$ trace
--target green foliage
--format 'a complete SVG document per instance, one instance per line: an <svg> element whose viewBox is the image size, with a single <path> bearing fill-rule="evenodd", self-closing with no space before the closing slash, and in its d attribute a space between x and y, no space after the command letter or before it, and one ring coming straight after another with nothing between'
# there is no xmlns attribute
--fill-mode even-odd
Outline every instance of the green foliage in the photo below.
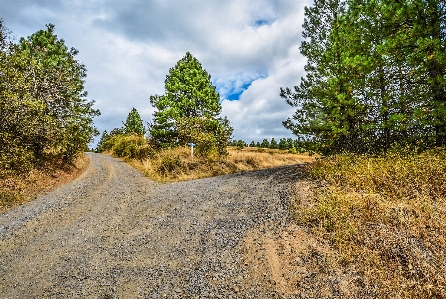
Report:
<svg viewBox="0 0 446 299"><path fill-rule="evenodd" d="M269 148L270 144L268 140L267 139L263 139L262 143L259 145L263 148Z"/></svg>
<svg viewBox="0 0 446 299"><path fill-rule="evenodd" d="M241 150L242 149L246 146L246 143L242 140L238 140L236 143L236 145L237 149Z"/></svg>
<svg viewBox="0 0 446 299"><path fill-rule="evenodd" d="M142 160L147 158L155 154L155 152L152 148L147 142L146 138L140 135L133 134L129 135L115 135L109 139L108 144L111 145L111 150L113 154L119 157L131 159L137 159Z"/></svg>
<svg viewBox="0 0 446 299"><path fill-rule="evenodd" d="M102 134L100 139L95 150L95 152L100 153L106 151L105 144L110 137L110 136L106 130L102 132Z"/></svg>
<svg viewBox="0 0 446 299"><path fill-rule="evenodd" d="M145 134L145 130L142 119L141 118L138 112L135 108L132 108L132 109L128 115L126 120L125 123L123 122L124 127L123 131L127 134L132 134L143 135Z"/></svg>
<svg viewBox="0 0 446 299"><path fill-rule="evenodd" d="M109 133L105 130L102 135L95 151L99 153L107 151L111 151L118 137L125 135L124 130L121 128L115 128Z"/></svg>
<svg viewBox="0 0 446 299"><path fill-rule="evenodd" d="M307 39L301 44L301 53L307 57L306 75L294 89L282 88L281 95L291 105L297 107L296 113L284 123L285 127L313 142L316 151L326 154L348 151L355 152L379 152L388 150L392 144L409 144L428 147L446 145L446 14L444 2L439 0L425 1L351 0L347 1L331 0L316 0L311 8L306 8L303 37Z"/></svg>
<svg viewBox="0 0 446 299"><path fill-rule="evenodd" d="M274 149L278 149L279 147L278 143L277 142L274 138L272 138L270 143L269 148Z"/></svg>
<svg viewBox="0 0 446 299"><path fill-rule="evenodd" d="M278 147L278 148L282 150L286 150L290 148L291 146L293 146L288 143L286 138L282 138L279 140Z"/></svg>
<svg viewBox="0 0 446 299"><path fill-rule="evenodd" d="M256 147L256 143L254 141L251 141L250 145L249 143L249 147Z"/></svg>
<svg viewBox="0 0 446 299"><path fill-rule="evenodd" d="M226 149L231 137L233 129L230 126L227 118L195 117L183 117L177 121L178 135L178 144L185 145L191 142L196 144L196 150L199 155L208 156L216 154L220 156L228 154Z"/></svg>
<svg viewBox="0 0 446 299"><path fill-rule="evenodd" d="M217 130L215 138L219 142L229 143L229 139L225 140L221 131L232 131L227 120L223 121L216 118L221 110L220 97L215 88L211 82L211 77L202 67L199 61L188 52L173 68L170 69L165 81L165 95L156 95L150 97L150 102L157 110L154 114L153 123L149 129L150 136L155 144L161 147L178 146L193 141L184 139L187 134L196 135L196 133L182 133L184 136L179 136L180 133L178 129L181 123L187 123L192 125L192 119L197 121L197 127L204 127L208 128L213 127ZM214 138L206 135L210 133L208 130L204 133L207 137L202 136L199 142L204 142L202 149L210 148L210 142ZM216 147L220 148L222 144L217 144ZM221 125L229 126L223 129Z"/></svg>
<svg viewBox="0 0 446 299"><path fill-rule="evenodd" d="M147 142L143 136L145 133L145 129L143 125L143 122L139 114L135 108L133 108L129 113L125 122L123 122L124 128L115 128L109 133L105 130L102 135L95 151L98 152L103 152L107 151L111 152L116 145L120 148L114 153L120 157L126 157L135 158L136 156L140 156L140 154L133 154L139 151L140 142L144 142L145 145ZM128 146L121 144L117 145L117 143L126 142L133 144L136 140L138 140L135 145L130 145L130 147L134 146L134 148L125 148ZM137 138L132 135L137 135L141 138Z"/></svg>
<svg viewBox="0 0 446 299"><path fill-rule="evenodd" d="M99 111L92 109L93 102L87 100L83 85L86 74L86 68L74 58L78 51L73 48L69 51L62 39L58 39L54 32L54 25L47 25L47 30L41 30L33 34L26 39L21 38L19 44L12 43L8 37L8 32L0 19L0 108L2 119L0 126L0 162L2 170L15 171L26 171L30 169L30 165L40 166L48 156L56 156L69 162L85 149L87 145L97 132L93 125L93 117L99 115Z"/></svg>
<svg viewBox="0 0 446 299"><path fill-rule="evenodd" d="M297 148L292 147L287 151L292 154L297 154L298 153L296 149Z"/></svg>
<svg viewBox="0 0 446 299"><path fill-rule="evenodd" d="M157 172L164 175L168 174L175 175L176 175L183 171L184 164L179 155L174 156L170 155L164 155L161 157L161 161L157 168Z"/></svg>

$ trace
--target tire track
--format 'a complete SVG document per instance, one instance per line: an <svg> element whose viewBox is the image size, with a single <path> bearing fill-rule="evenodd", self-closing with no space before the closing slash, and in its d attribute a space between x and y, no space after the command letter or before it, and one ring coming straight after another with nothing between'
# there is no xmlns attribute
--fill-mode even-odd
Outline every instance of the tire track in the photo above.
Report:
<svg viewBox="0 0 446 299"><path fill-rule="evenodd" d="M248 232L257 229L276 231L288 224L288 200L293 191L291 186L298 179L296 165L178 183L162 184L151 181L121 161L105 155L89 154L90 163L86 171L77 180L28 204L0 215L0 298L229 298L269 298L279 295L273 287L246 287L245 283L250 275L242 258L243 252L242 243Z"/></svg>

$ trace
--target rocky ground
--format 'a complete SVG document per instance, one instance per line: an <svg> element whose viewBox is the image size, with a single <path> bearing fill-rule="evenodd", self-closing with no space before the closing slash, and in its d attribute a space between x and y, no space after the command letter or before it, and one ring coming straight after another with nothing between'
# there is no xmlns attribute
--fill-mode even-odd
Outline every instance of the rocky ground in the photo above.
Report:
<svg viewBox="0 0 446 299"><path fill-rule="evenodd" d="M298 298L306 296L292 283L304 280L309 275L304 267L299 266L299 251L309 247L311 241L304 231L290 224L288 208L290 199L295 193L295 184L300 178L300 167L296 165L177 183L162 184L149 180L123 162L106 155L89 153L90 163L87 169L78 179L32 202L6 212L0 215L0 298ZM308 292L313 297L331 297L337 295L327 287L327 294L322 287L318 293Z"/></svg>

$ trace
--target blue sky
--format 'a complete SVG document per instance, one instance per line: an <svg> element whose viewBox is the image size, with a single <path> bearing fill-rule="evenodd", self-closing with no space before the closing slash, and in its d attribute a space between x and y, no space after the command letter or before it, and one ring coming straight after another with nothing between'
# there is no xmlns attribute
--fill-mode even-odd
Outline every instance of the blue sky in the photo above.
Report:
<svg viewBox="0 0 446 299"><path fill-rule="evenodd" d="M291 87L298 84L304 73L305 58L299 52L302 29L304 7L311 5L311 1L287 0L268 1L264 0L131 0L124 1L111 0L0 0L0 17L17 38L24 37L45 28L45 24L54 23L57 36L64 39L68 47L74 47L79 50L78 60L82 61L87 67L86 89L89 94L88 98L96 101L95 107L101 110L102 115L95 119L95 125L101 131L120 127L131 109L135 107L145 121L149 121L154 111L149 102L150 95L164 94L164 81L169 69L189 51L196 57L211 76L213 82L221 96L222 116L227 116L234 128L234 138L249 142L272 138L293 137L291 133L282 126L282 121L294 113L294 108L287 105L279 95L280 87Z"/></svg>

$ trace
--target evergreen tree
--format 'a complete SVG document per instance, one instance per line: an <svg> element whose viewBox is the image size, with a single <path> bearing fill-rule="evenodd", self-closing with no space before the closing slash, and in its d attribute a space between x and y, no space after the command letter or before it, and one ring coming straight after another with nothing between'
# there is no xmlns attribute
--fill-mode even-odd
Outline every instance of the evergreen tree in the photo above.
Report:
<svg viewBox="0 0 446 299"><path fill-rule="evenodd" d="M96 152L100 153L106 150L105 145L106 141L110 138L110 136L106 130L104 130L99 141L95 150L95 152Z"/></svg>
<svg viewBox="0 0 446 299"><path fill-rule="evenodd" d="M267 139L263 139L262 143L259 145L263 148L269 148L270 144L268 140Z"/></svg>
<svg viewBox="0 0 446 299"><path fill-rule="evenodd" d="M293 139L292 138L288 138L287 141L287 149L290 149L294 147L293 143L294 143Z"/></svg>
<svg viewBox="0 0 446 299"><path fill-rule="evenodd" d="M350 74L342 65L342 54L345 42L342 37L342 28L340 20L345 11L345 1L337 0L316 0L311 8L305 7L305 20L303 26L304 30L303 35L307 40L303 41L300 48L302 54L307 57L306 77L302 78L300 85L295 87L293 92L288 88L281 88L281 96L286 99L287 103L298 108L293 116L283 123L286 128L292 130L294 134L307 136L314 139L323 152L341 151L351 147L351 142L357 138L356 134L357 120L355 119L357 104L352 97L352 91L349 81Z"/></svg>
<svg viewBox="0 0 446 299"><path fill-rule="evenodd" d="M162 147L178 145L178 122L183 118L197 118L216 119L221 110L220 97L216 90L216 87L211 84L211 77L202 67L199 61L188 52L174 67L170 69L165 81L165 95L156 95L150 97L150 102L157 110L154 114L153 124L149 129L150 134L155 143ZM219 124L223 125L224 121L222 119Z"/></svg>
<svg viewBox="0 0 446 299"><path fill-rule="evenodd" d="M81 152L98 132L93 126L93 117L98 116L100 111L92 109L94 102L86 99L87 93L84 89L84 80L86 76L86 67L74 58L79 52L74 48L68 49L63 39L59 39L55 33L53 24L48 24L46 30L40 30L26 38L21 38L17 50L19 54L29 58L29 66L21 70L26 73L32 74L31 82L28 86L29 95L43 106L44 113L40 117L32 142L34 150L34 156L38 159L42 158L43 150L52 145L59 148L60 152L67 159L73 157L76 153Z"/></svg>
<svg viewBox="0 0 446 299"><path fill-rule="evenodd" d="M311 141L319 152L327 154L345 151L362 152L375 152L386 151L393 143L429 146L445 146L446 142L446 23L445 2L440 0L408 0L402 1L380 0L315 0L313 7L305 9L304 35L306 39L301 46L301 53L307 57L306 75L294 89L282 88L281 95L291 105L297 107L296 113L283 124L295 134L305 138L305 147Z"/></svg>
<svg viewBox="0 0 446 299"><path fill-rule="evenodd" d="M243 149L246 145L246 143L242 140L238 140L236 144L238 150L239 149Z"/></svg>
<svg viewBox="0 0 446 299"><path fill-rule="evenodd" d="M289 148L288 146L287 139L285 138L281 138L279 141L278 148L282 150L285 150Z"/></svg>
<svg viewBox="0 0 446 299"><path fill-rule="evenodd" d="M270 144L269 148L274 149L278 149L279 147L279 146L277 142L274 138L272 138Z"/></svg>
<svg viewBox="0 0 446 299"><path fill-rule="evenodd" d="M86 99L87 94L84 90L84 80L86 76L85 66L75 59L77 52L75 48L68 49L63 39L59 39L54 32L54 25L48 24L46 30L41 30L26 38L21 38L19 44L14 44L6 39L6 31L3 27L3 21L0 21L1 42L0 43L0 108L2 119L0 126L0 156L5 157L6 164L11 168L16 168L11 149L16 148L15 152L20 151L26 162L22 160L23 166L32 163L38 167L43 159L45 154L62 158L67 162L84 151L87 145L98 132L93 125L93 118L101 113L92 108L94 102Z"/></svg>
<svg viewBox="0 0 446 299"><path fill-rule="evenodd" d="M111 151L116 142L119 138L124 136L127 135L124 130L123 128L114 128L109 133L105 130L102 134L95 151L98 152Z"/></svg>
<svg viewBox="0 0 446 299"><path fill-rule="evenodd" d="M250 145L249 143L249 147L256 147L256 143L254 141L251 141Z"/></svg>
<svg viewBox="0 0 446 299"><path fill-rule="evenodd" d="M145 134L145 130L142 119L141 119L140 115L136 109L132 107L132 109L128 115L126 120L127 121L123 122L124 128L124 132L127 134L131 134L133 133L139 135L143 135Z"/></svg>
<svg viewBox="0 0 446 299"><path fill-rule="evenodd" d="M413 67L415 75L415 82L420 82L420 88L421 98L425 98L424 105L416 109L416 113L421 116L425 126L433 128L432 137L433 141L436 146L446 146L446 4L444 0L415 0L410 2L406 10L410 11L410 26L400 28L400 32L405 32L409 30L410 39L413 52L409 57L408 63Z"/></svg>

